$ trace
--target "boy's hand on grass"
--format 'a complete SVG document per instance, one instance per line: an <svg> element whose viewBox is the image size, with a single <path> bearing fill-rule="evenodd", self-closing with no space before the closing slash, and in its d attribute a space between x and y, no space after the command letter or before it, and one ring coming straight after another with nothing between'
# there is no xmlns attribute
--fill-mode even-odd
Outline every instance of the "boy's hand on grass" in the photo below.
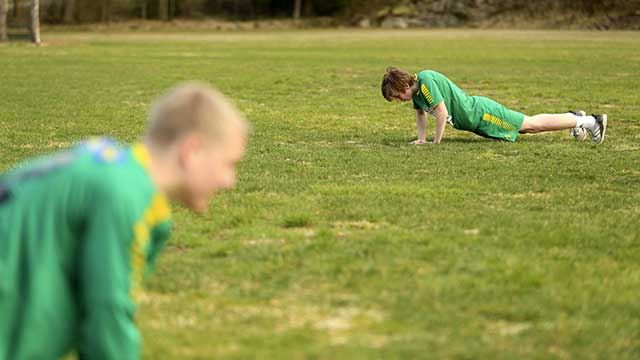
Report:
<svg viewBox="0 0 640 360"><path fill-rule="evenodd" d="M411 142L411 144L416 145L420 145L427 144L427 141L423 140L418 140L420 139L416 140L415 140Z"/></svg>

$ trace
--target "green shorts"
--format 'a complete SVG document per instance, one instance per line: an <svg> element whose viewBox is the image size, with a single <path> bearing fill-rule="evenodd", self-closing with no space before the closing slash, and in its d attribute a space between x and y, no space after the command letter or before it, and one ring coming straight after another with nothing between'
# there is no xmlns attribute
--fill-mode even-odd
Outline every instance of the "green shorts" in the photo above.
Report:
<svg viewBox="0 0 640 360"><path fill-rule="evenodd" d="M472 131L476 134L484 137L515 142L523 123L525 115L521 113L508 109L502 105L488 98L481 97L477 97L477 110L475 116L479 118L477 127Z"/></svg>

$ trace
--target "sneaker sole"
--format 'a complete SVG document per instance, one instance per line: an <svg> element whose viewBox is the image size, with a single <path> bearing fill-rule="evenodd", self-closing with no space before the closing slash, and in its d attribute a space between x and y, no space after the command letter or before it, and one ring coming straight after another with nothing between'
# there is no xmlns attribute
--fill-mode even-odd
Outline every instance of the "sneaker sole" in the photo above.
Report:
<svg viewBox="0 0 640 360"><path fill-rule="evenodd" d="M600 142L599 140L598 144L602 144L603 143L605 139L605 135L607 126L607 122L608 118L606 114L603 114L602 117L602 132Z"/></svg>

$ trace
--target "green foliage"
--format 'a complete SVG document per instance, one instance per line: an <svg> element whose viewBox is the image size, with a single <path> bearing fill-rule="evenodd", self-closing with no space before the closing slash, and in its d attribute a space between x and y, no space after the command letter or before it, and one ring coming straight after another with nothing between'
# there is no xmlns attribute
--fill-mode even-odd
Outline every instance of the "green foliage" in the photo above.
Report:
<svg viewBox="0 0 640 360"><path fill-rule="evenodd" d="M303 16L331 16L335 17L372 16L381 12L388 13L400 8L411 11L402 15L422 19L435 15L442 16L453 16L465 20L479 20L492 16L509 12L535 18L548 16L549 11L576 15L598 17L604 12L617 21L619 15L624 15L625 22L637 22L640 0L616 1L612 0L426 0L302 0ZM294 0L73 0L74 6L70 20L82 23L128 19L136 19L145 16L150 19L160 19L160 4L166 4L169 10L169 18L199 19L205 17L211 17L231 19L255 19L292 16ZM42 1L42 19L49 23L63 23L65 10L70 0ZM17 0L18 4L25 9L29 0ZM22 20L9 19L15 23ZM14 0L9 5L13 6Z"/></svg>
<svg viewBox="0 0 640 360"><path fill-rule="evenodd" d="M60 34L46 38L47 48L15 44L0 47L2 94L0 110L0 169L29 156L56 150L91 135L106 134L130 143L140 137L151 100L177 82L195 78L215 84L233 98L252 122L255 129L246 160L240 165L238 189L218 196L209 215L198 217L176 208L174 235L147 286L148 291L137 316L144 337L146 358L201 359L413 359L417 358L502 359L636 359L640 357L640 306L636 298L640 282L640 194L640 138L639 57L640 35L628 32L312 31L304 32L132 35ZM527 114L581 109L610 113L609 139L600 146L574 142L566 132L524 136L515 144L496 142L447 128L442 146L408 146L415 134L411 104L387 104L378 92L383 70L391 64L414 71L429 68L443 72L471 94L486 95Z"/></svg>

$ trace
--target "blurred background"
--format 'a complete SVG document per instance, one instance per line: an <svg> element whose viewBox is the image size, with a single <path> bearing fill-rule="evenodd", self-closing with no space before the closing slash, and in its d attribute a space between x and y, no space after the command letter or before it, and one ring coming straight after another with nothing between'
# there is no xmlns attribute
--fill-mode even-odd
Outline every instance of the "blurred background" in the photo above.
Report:
<svg viewBox="0 0 640 360"><path fill-rule="evenodd" d="M146 21L161 21L186 26L183 22L197 23L192 26L220 29L287 27L380 27L384 28L455 27L566 28L595 29L640 29L640 0L39 0L40 20L44 25L70 24L74 25L125 22L132 28L150 26ZM29 23L32 0L6 0L7 24L9 28L19 28Z"/></svg>

